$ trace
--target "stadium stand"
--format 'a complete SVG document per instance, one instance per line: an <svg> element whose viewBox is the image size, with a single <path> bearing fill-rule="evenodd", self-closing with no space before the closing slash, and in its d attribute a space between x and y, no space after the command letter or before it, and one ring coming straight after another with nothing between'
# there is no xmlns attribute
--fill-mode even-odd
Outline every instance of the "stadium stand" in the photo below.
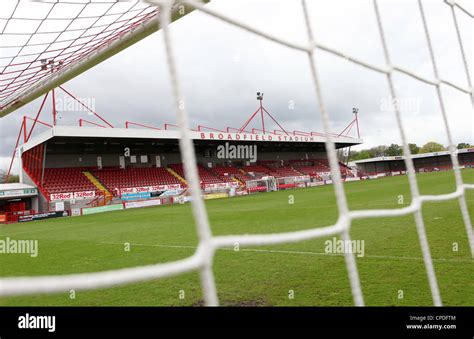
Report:
<svg viewBox="0 0 474 339"><path fill-rule="evenodd" d="M366 159L355 161L358 170L367 174L368 175L392 175L395 173L404 173L406 170L406 166L402 156L383 157ZM453 169L453 165L448 151L437 152L418 154L413 154L413 161L415 172L422 172L445 171ZM474 167L474 149L468 148L458 150L458 160L460 166L469 167Z"/></svg>
<svg viewBox="0 0 474 339"><path fill-rule="evenodd" d="M97 195L103 194L103 191L84 174L88 171L108 190L116 196L116 189L157 185L172 185L179 184L183 187L188 186L165 168L152 167L142 168L131 168L121 169L117 167L106 167L101 169L93 168L46 168L44 175L44 185L40 185L40 181L36 183L47 195L57 193L87 191L95 191ZM235 177L243 187L246 181L259 179L265 176L273 176L277 178L294 177L305 175L322 180L321 174L328 173L325 159L312 159L308 160L292 160L281 162L272 160L262 161L252 165L239 167L230 165L207 168L198 164L198 173L203 187L209 184L213 184L234 182ZM183 163L170 164L169 168L184 179ZM352 176L351 169L343 164L340 164L342 174Z"/></svg>
<svg viewBox="0 0 474 339"><path fill-rule="evenodd" d="M220 178L223 182L233 182L235 177L236 178L241 181L243 180L239 179L244 176L244 174L238 170L238 168L230 166L218 166L208 170L216 176Z"/></svg>
<svg viewBox="0 0 474 339"><path fill-rule="evenodd" d="M166 185L183 184L180 180L168 172L165 168L150 167L148 168L129 168L125 169L111 168L97 169L92 171L93 175L112 192L116 192L116 189L125 188L150 186L155 185Z"/></svg>
<svg viewBox="0 0 474 339"><path fill-rule="evenodd" d="M44 190L48 195L58 193L72 192L89 191L95 191L97 195L101 191L82 173L87 169L83 168L46 168L44 172L44 185L42 186ZM38 182L38 186L40 186Z"/></svg>
<svg viewBox="0 0 474 339"><path fill-rule="evenodd" d="M290 160L289 163L293 169L297 172L302 173L299 175L308 175L313 178L317 178L322 180L322 176L327 176L330 171L329 164L327 159L309 159L305 160ZM340 162L339 164L341 173L343 177L353 177L352 169L344 164Z"/></svg>
<svg viewBox="0 0 474 339"><path fill-rule="evenodd" d="M310 175L311 177L315 177L319 176L319 173L327 173L328 171L327 167L322 164L318 161L307 159L309 160L298 160L292 161L292 165L300 172L306 175Z"/></svg>
<svg viewBox="0 0 474 339"><path fill-rule="evenodd" d="M205 185L212 184L222 183L225 182L224 180L214 174L209 170L205 168L201 165L198 165L198 174L201 182L201 186L204 187ZM185 178L183 166L182 162L178 164L170 164L169 167L174 171L180 175L181 177Z"/></svg>
<svg viewBox="0 0 474 339"><path fill-rule="evenodd" d="M259 163L264 166L270 170L270 174L276 177L290 177L301 176L302 174L291 166L289 165L285 165L283 161L283 163L279 163L278 161L271 160L268 160L264 161L260 161Z"/></svg>
<svg viewBox="0 0 474 339"><path fill-rule="evenodd" d="M257 164L253 165L243 166L242 169L243 170L253 179L257 179L262 177L265 176L271 175L271 171L270 169L259 164Z"/></svg>

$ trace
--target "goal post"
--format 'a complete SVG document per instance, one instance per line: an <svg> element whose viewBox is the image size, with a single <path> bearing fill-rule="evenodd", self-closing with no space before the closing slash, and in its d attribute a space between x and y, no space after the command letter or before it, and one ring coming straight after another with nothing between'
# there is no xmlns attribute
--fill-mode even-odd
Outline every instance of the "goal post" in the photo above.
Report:
<svg viewBox="0 0 474 339"><path fill-rule="evenodd" d="M288 189L295 188L299 188L306 187L307 185L311 180L310 181L310 176L294 176L290 177L284 177L278 178L276 179L277 187L278 190Z"/></svg>
<svg viewBox="0 0 474 339"><path fill-rule="evenodd" d="M245 182L247 191L249 194L254 193L261 192L265 192L276 191L278 188L276 179L272 176L264 176L264 177L256 179L249 180Z"/></svg>
<svg viewBox="0 0 474 339"><path fill-rule="evenodd" d="M159 13L155 6L138 1L110 1L110 9L128 2L130 6L119 13L121 18L107 25L81 25L80 29L87 31L99 30L99 33L85 36L80 35L73 39L62 39L55 38L55 34L61 33L74 35L79 29L77 24L81 19L81 15L71 19L60 19L69 22L68 27L73 24L75 28L51 33L48 41L39 44L31 42L41 35L42 41L47 39L48 34L32 32L29 36L28 43L14 46L0 44L0 88L9 95L0 98L0 118L11 113L120 52L140 41L160 29ZM64 6L69 6L70 10L64 9L65 13L74 12L73 8L82 4L84 11L94 13L94 6L100 6L102 2L60 1L55 2L38 0L30 0L43 6L53 8L57 2ZM178 20L194 10L192 6L182 3L176 2L172 9L170 22ZM56 18L48 16L39 18L31 12L31 17L24 17L22 12L22 20L40 22L44 30L54 26ZM16 21L15 12L19 7L12 7L9 13L5 7L2 11L2 16L6 15L9 21ZM96 10L94 15L89 15L87 19L96 18L98 23L106 17L108 13L102 14ZM10 32L3 31L1 36L6 37L17 35L28 36L25 32L20 31ZM11 55L10 51L13 47L20 48L20 52L15 55ZM36 50L34 53L23 53L22 50ZM22 80L26 74L32 77L27 81ZM63 48L52 48L52 46L66 44ZM21 1L18 6L23 6L29 1ZM140 9L140 14L135 15L134 11ZM211 0L203 0L205 4ZM56 52L51 53L51 48Z"/></svg>

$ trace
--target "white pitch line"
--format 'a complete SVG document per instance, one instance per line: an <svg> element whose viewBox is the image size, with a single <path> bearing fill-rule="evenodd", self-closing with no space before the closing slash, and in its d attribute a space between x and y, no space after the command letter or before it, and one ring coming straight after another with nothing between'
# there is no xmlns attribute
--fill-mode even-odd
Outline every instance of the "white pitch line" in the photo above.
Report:
<svg viewBox="0 0 474 339"><path fill-rule="evenodd" d="M33 233L38 232L46 232L55 230L59 230L77 227L78 228L82 227L81 226L75 225L69 225L65 226L53 227L47 228L43 228L35 229L27 231L23 231L12 233L8 233L7 236L15 236L19 234ZM34 223L37 221L33 222Z"/></svg>
<svg viewBox="0 0 474 339"><path fill-rule="evenodd" d="M232 251L235 252L243 251L247 252L270 253L288 254L307 255L332 256L344 256L344 254L330 253L320 252L302 251L280 250L252 249L254 248L240 248L239 251L236 251L232 248L218 248L218 250ZM364 257L357 257L357 259L367 258L372 259L385 259L402 260L423 261L422 257L395 256L375 255L364 255ZM171 245L149 244L130 243L130 246L156 247L161 248L170 248L193 249L197 249L197 246L181 245ZM474 262L474 259L463 259L437 258L433 258L432 261L449 262ZM113 245L124 245L124 243L106 242L100 242L100 244Z"/></svg>

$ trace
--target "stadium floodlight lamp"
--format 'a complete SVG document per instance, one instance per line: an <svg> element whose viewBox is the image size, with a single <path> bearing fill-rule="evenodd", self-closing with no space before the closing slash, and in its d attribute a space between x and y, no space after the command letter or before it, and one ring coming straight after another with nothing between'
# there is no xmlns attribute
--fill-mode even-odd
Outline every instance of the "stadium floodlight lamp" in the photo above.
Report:
<svg viewBox="0 0 474 339"><path fill-rule="evenodd" d="M41 64L41 70L47 70L48 68L52 70L50 71L53 71L53 69L59 67L63 65L63 61L62 60L58 61L54 61L53 59L48 60L46 59L42 59L40 60Z"/></svg>
<svg viewBox="0 0 474 339"><path fill-rule="evenodd" d="M257 92L257 100L261 100L259 101L263 100L263 97L264 93L262 92Z"/></svg>

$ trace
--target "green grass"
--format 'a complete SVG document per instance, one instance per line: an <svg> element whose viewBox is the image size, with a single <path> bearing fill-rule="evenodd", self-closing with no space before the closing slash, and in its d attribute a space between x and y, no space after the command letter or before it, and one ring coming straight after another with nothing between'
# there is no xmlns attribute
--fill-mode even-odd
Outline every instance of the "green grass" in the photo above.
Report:
<svg viewBox="0 0 474 339"><path fill-rule="evenodd" d="M192 254L197 241L190 205L174 205L121 211L71 218L65 218L29 223L0 226L0 239L37 239L39 243L39 255L36 259L26 255L0 254L0 276L46 275L101 271L170 261L184 258ZM297 243L244 249L237 252L230 250L217 250L214 262L214 269L221 305L353 305L352 298L343 255L324 255L324 242L328 237ZM432 305L432 301L413 216L404 217L363 219L354 222L351 231L352 239L365 240L365 257L356 258L366 305ZM214 235L295 231L333 224L338 219L333 186L329 186L275 192L235 198L207 201L206 205ZM474 268L457 199L445 202L423 204L423 214L442 298L445 305L474 305ZM197 305L203 303L198 274L194 272L171 278L94 291L76 291L76 299L69 299L69 293L0 298L0 305L65 305L69 306L90 305ZM350 209L398 208L410 204L409 186L405 176L349 183L344 185ZM417 175L422 194L439 194L452 192L455 187L452 171ZM469 190L466 195L472 220L474 220L474 191ZM474 183L474 170L463 170L465 182ZM131 243L131 252L123 251L125 242ZM453 243L459 243L459 251L453 251ZM404 205L398 204L399 195L404 197ZM294 291L294 299L288 298L289 290ZM289 204L289 195L294 196L294 204ZM184 291L185 299L179 299L180 291ZM403 299L398 298L399 290L403 291Z"/></svg>

